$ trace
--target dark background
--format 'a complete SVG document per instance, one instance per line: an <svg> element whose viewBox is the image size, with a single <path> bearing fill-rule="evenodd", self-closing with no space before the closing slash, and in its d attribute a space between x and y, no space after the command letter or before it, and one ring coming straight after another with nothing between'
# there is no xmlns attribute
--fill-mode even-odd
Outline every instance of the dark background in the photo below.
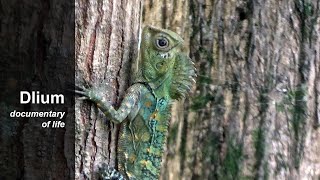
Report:
<svg viewBox="0 0 320 180"><path fill-rule="evenodd" d="M48 1L36 0L16 0L10 1L0 1L0 107L0 179L74 179L74 98L72 94L67 92L68 84L74 84L74 1L52 0ZM8 114L14 110L22 112L37 111L65 111L66 113L62 121L67 125L63 128L41 128L42 122L60 120L59 118L10 118ZM41 94L63 94L65 98L65 103L56 105L29 104L21 105L19 99L21 90L26 91L40 91Z"/></svg>

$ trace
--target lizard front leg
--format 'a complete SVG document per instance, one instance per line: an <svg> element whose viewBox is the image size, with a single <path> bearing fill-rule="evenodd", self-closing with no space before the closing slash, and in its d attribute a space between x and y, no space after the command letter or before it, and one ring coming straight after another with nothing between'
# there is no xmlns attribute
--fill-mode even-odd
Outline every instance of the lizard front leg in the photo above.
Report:
<svg viewBox="0 0 320 180"><path fill-rule="evenodd" d="M133 111L137 111L138 106L136 105L139 100L140 97L141 85L139 85L135 84L128 89L124 98L119 108L116 110L106 99L103 95L104 91L103 93L100 88L79 88L82 90L75 90L75 93L85 96L80 99L86 99L91 101L95 103L100 110L115 123L120 123L127 118L128 115Z"/></svg>
<svg viewBox="0 0 320 180"><path fill-rule="evenodd" d="M86 99L91 101L95 103L102 112L108 117L109 117L112 122L117 123L121 123L123 120L128 119L130 124L137 114L140 108L139 103L141 99L141 95L143 95L146 90L144 85L138 83L133 85L128 89L120 106L117 110L104 98L105 88L79 88L82 90L76 90L75 92L83 96L79 99ZM99 171L100 175L100 179L107 180L117 179L120 180L125 180L121 173L125 174L126 171L120 173L113 168L107 165L103 165ZM132 129L129 127L131 131L130 130L132 138L134 133ZM135 143L133 137L132 139L134 145ZM123 163L121 164L126 164L125 160Z"/></svg>

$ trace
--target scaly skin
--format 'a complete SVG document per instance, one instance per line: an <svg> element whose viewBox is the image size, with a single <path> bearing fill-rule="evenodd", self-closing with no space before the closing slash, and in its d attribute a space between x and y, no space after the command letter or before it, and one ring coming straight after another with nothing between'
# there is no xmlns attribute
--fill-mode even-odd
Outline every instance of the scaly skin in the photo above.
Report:
<svg viewBox="0 0 320 180"><path fill-rule="evenodd" d="M190 89L194 81L195 73L195 69L190 58L182 52L181 48L183 41L180 36L173 32L168 30L159 29L151 26L146 26L143 30L141 48L137 69L135 82L129 88L120 106L117 110L107 101L103 98L101 89L97 88L84 89L76 92L83 95L88 99L97 104L98 108L115 123L122 123L122 127L120 133L118 148L119 169L122 175L127 179L134 179L143 180L158 179L159 177L164 146L166 142L171 108L171 104L173 100L183 98ZM106 174L103 179L109 178ZM120 179L124 177L117 177Z"/></svg>

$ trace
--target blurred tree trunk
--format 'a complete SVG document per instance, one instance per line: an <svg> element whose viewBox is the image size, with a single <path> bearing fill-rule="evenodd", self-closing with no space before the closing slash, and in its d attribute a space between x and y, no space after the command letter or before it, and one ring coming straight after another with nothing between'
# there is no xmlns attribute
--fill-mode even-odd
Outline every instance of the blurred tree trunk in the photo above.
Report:
<svg viewBox="0 0 320 180"><path fill-rule="evenodd" d="M163 27L178 32L186 41L186 51L190 51L190 57L195 60L198 70L197 85L192 98L184 102L175 104L171 121L169 139L162 169L162 179L316 179L320 177L320 106L320 19L320 0L264 1L260 0L242 1L231 1L187 0L183 1L163 0L145 0L143 19L144 23Z"/></svg>
<svg viewBox="0 0 320 180"><path fill-rule="evenodd" d="M102 83L106 85L105 93L107 98L116 106L120 102L129 84L129 80L132 61L137 58L140 18L142 5L140 0L126 1L106 0L108 1L88 1L76 0L76 7L76 84L98 86ZM116 152L118 129L119 128L112 123L94 106L86 101L76 101L76 139L75 143L76 159L75 158L76 179L96 179L98 168L103 162L115 167L117 166Z"/></svg>

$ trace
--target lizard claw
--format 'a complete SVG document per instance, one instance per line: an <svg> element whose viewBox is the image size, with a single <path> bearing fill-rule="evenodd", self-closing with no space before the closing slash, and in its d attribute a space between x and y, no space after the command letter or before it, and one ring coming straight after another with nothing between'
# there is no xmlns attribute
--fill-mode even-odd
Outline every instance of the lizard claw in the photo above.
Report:
<svg viewBox="0 0 320 180"><path fill-rule="evenodd" d="M76 99L83 100L88 100L90 98L83 96L85 97L80 97Z"/></svg>
<svg viewBox="0 0 320 180"><path fill-rule="evenodd" d="M87 96L88 92L87 92L84 90L85 91L81 90L83 91L78 90L74 90L75 93L78 94Z"/></svg>
<svg viewBox="0 0 320 180"><path fill-rule="evenodd" d="M83 86L81 86L75 85L75 89L71 91L73 91L75 94L80 95L80 97L76 99L82 100L86 100L90 99L90 92L91 90Z"/></svg>

